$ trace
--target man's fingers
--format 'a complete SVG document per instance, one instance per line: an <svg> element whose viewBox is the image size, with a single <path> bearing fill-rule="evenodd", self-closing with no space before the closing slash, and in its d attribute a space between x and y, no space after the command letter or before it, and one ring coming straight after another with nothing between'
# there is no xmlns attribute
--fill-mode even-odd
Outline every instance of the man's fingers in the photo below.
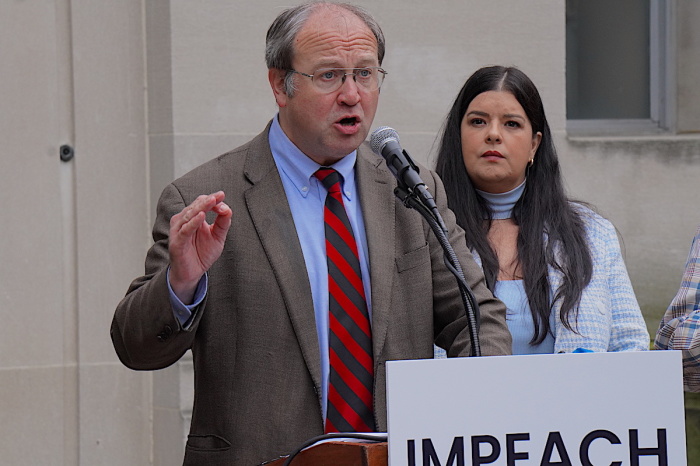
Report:
<svg viewBox="0 0 700 466"><path fill-rule="evenodd" d="M211 196L214 196L215 200L217 204L222 202L225 198L225 193L222 191L217 191L219 192L212 193Z"/></svg>
<svg viewBox="0 0 700 466"><path fill-rule="evenodd" d="M232 216L232 211L230 207L226 204L222 202L220 202L213 207L212 211L217 214L217 221L220 217L229 218Z"/></svg>
<svg viewBox="0 0 700 466"><path fill-rule="evenodd" d="M179 227L178 232L182 235L189 236L195 233L205 222L205 213L201 211L188 220L183 222Z"/></svg>
<svg viewBox="0 0 700 466"><path fill-rule="evenodd" d="M191 204L186 207L179 213L175 215L171 218L171 229L176 232L179 231L187 224L197 217L200 213L214 210L215 206L223 200L224 196L223 190L209 195L199 195Z"/></svg>
<svg viewBox="0 0 700 466"><path fill-rule="evenodd" d="M212 235L221 240L223 240L225 237L231 224L232 216L232 211L228 205L220 201L213 209L217 216L212 227Z"/></svg>

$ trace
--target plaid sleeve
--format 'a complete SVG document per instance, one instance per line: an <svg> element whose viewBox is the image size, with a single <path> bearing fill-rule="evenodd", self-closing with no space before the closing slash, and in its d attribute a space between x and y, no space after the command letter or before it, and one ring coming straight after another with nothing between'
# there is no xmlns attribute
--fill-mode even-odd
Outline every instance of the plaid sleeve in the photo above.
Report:
<svg viewBox="0 0 700 466"><path fill-rule="evenodd" d="M683 366L684 384L687 391L700 392L700 227L699 227L691 247L680 288L663 317L655 339L655 348L662 349L683 350Z"/></svg>

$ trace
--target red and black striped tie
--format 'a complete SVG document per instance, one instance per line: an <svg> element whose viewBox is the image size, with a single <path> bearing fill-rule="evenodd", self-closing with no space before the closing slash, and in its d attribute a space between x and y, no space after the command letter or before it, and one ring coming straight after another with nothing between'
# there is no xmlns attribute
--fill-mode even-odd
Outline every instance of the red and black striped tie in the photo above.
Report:
<svg viewBox="0 0 700 466"><path fill-rule="evenodd" d="M343 202L341 190L341 174L330 168L322 167L314 174L328 190L325 203L324 214L328 271L329 307L330 372L328 394L328 405L325 432L374 432L373 401L373 355L370 324L355 239Z"/></svg>

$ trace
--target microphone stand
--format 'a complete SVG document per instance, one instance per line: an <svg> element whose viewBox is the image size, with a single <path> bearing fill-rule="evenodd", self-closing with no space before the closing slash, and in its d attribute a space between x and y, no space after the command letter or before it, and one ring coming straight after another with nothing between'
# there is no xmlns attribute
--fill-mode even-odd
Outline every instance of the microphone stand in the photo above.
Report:
<svg viewBox="0 0 700 466"><path fill-rule="evenodd" d="M449 271L455 276L466 313L468 329L471 341L471 347L470 356L481 356L481 352L479 340L479 312L473 292L466 282L458 259L448 239L448 231L434 202L430 203L431 207L429 209L415 191L407 187L398 177L399 184L394 190L394 194L408 208L413 208L424 217L433 231L444 251L444 262ZM404 151L404 155L410 160L410 156Z"/></svg>

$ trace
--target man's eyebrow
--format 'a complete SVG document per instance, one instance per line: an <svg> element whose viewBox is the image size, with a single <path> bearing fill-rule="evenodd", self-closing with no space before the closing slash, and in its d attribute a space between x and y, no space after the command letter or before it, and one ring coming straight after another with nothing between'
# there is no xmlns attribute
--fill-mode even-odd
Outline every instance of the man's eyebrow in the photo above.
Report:
<svg viewBox="0 0 700 466"><path fill-rule="evenodd" d="M349 67L341 66L338 61L332 60L322 60L314 65L316 69L351 69L360 68L375 67L379 67L378 61L374 58L367 57L358 61L356 66Z"/></svg>

